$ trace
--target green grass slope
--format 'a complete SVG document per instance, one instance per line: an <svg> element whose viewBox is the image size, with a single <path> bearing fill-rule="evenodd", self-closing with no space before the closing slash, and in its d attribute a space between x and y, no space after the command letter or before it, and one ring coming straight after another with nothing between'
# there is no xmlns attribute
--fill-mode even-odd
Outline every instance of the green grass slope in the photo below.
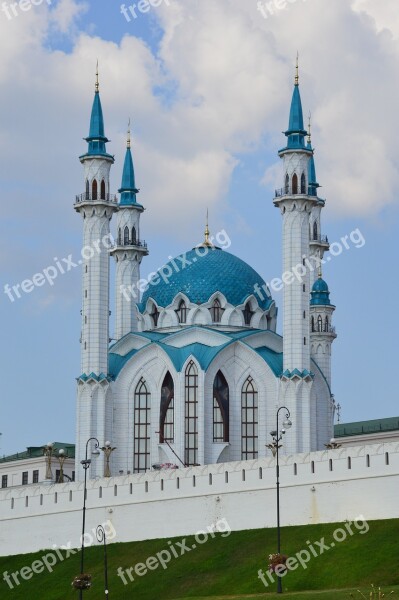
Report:
<svg viewBox="0 0 399 600"><path fill-rule="evenodd" d="M231 532L228 536L220 534L202 544L192 537L187 537L184 545L190 549L181 555L181 538L108 545L109 599L114 600L191 600L208 598L214 600L261 598L274 597L275 586L271 583L267 589L258 578L259 569L267 570L267 557L276 548L276 531L272 529ZM352 526L354 533L339 543L333 536L338 527L344 530L344 524L333 524L282 528L282 546L284 553L291 557L306 549L310 555L309 545L319 552L316 542L322 539L331 548L316 557L312 556L304 569L300 565L283 578L285 600L298 599L326 600L350 598L350 588L366 590L371 584L384 585L384 590L389 591L399 584L399 520L370 521L368 532L363 534ZM35 561L41 561L46 552L0 558L0 599L64 600L78 598L79 594L71 588L71 582L80 569L80 552L56 562L50 574L46 568L42 573L38 562L33 569L22 571L28 579L22 579L21 569L32 566ZM84 593L84 598L95 600L104 598L103 573L103 548L96 547L85 550L85 572L92 574L93 587ZM179 556L172 558L165 569L155 562L158 553L171 548L171 543ZM146 562L151 568L144 574L144 566L131 571L133 582L125 575L128 584L124 585L117 573L118 568L127 569ZM3 577L7 571L14 586L11 590ZM10 574L17 573L18 586Z"/></svg>

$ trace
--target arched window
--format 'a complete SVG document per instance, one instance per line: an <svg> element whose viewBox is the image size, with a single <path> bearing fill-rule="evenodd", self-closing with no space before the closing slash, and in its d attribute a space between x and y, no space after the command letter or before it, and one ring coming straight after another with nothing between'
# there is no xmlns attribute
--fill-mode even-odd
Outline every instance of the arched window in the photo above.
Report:
<svg viewBox="0 0 399 600"><path fill-rule="evenodd" d="M312 316L311 321L311 326L312 332L313 332L317 331L315 329L315 321L314 316Z"/></svg>
<svg viewBox="0 0 399 600"><path fill-rule="evenodd" d="M244 321L245 325L247 325L249 326L251 322L252 316L254 313L251 309L250 301L249 303L248 301L243 311Z"/></svg>
<svg viewBox="0 0 399 600"><path fill-rule="evenodd" d="M318 228L316 220L313 225L313 240L317 241L318 239Z"/></svg>
<svg viewBox="0 0 399 600"><path fill-rule="evenodd" d="M289 192L289 177L288 172L285 177L285 194L288 194Z"/></svg>
<svg viewBox="0 0 399 600"><path fill-rule="evenodd" d="M322 332L323 330L323 322L322 317L323 316L319 315L317 320L318 324L317 329L318 332Z"/></svg>
<svg viewBox="0 0 399 600"><path fill-rule="evenodd" d="M292 194L298 194L298 177L296 173L295 172L292 178Z"/></svg>
<svg viewBox="0 0 399 600"><path fill-rule="evenodd" d="M101 182L101 199L105 200L106 198L106 193L105 182L103 179Z"/></svg>
<svg viewBox="0 0 399 600"><path fill-rule="evenodd" d="M124 232L124 245L129 245L129 228L126 226L125 225Z"/></svg>
<svg viewBox="0 0 399 600"><path fill-rule="evenodd" d="M160 313L159 312L157 308L154 303L153 310L153 311L150 315L151 319L152 318L154 325L154 327L157 327Z"/></svg>
<svg viewBox="0 0 399 600"><path fill-rule="evenodd" d="M85 193L86 200L89 200L90 196L90 187L89 182L90 181L86 180Z"/></svg>
<svg viewBox="0 0 399 600"><path fill-rule="evenodd" d="M165 442L174 443L174 383L170 372L168 372L165 377L162 385L161 392L160 417L160 444Z"/></svg>
<svg viewBox="0 0 399 600"><path fill-rule="evenodd" d="M220 323L222 318L223 310L221 306L220 300L216 298L213 303L212 307L210 309L212 321L214 323Z"/></svg>
<svg viewBox="0 0 399 600"><path fill-rule="evenodd" d="M325 318L325 326L324 330L325 332L329 332L329 319L327 315Z"/></svg>
<svg viewBox="0 0 399 600"><path fill-rule="evenodd" d="M301 194L306 194L306 178L304 173L302 173L301 178Z"/></svg>
<svg viewBox="0 0 399 600"><path fill-rule="evenodd" d="M136 230L134 226L132 229L132 245L136 245L137 239Z"/></svg>
<svg viewBox="0 0 399 600"><path fill-rule="evenodd" d="M181 300L176 311L178 319L180 324L185 324L187 320L187 308L186 303L182 300Z"/></svg>
<svg viewBox="0 0 399 600"><path fill-rule="evenodd" d="M95 178L92 183L92 198L93 200L97 200L97 181Z"/></svg>
<svg viewBox="0 0 399 600"><path fill-rule="evenodd" d="M242 460L254 459L258 457L258 394L254 385L253 379L249 376L242 388L241 399L241 415L241 427L242 431L241 436L242 440L241 449L241 456Z"/></svg>
<svg viewBox="0 0 399 600"><path fill-rule="evenodd" d="M229 442L229 388L226 380L223 374L219 371L215 378L213 386L213 442Z"/></svg>
<svg viewBox="0 0 399 600"><path fill-rule="evenodd" d="M146 472L150 467L150 395L145 381L141 379L136 388L134 398L134 473Z"/></svg>
<svg viewBox="0 0 399 600"><path fill-rule="evenodd" d="M184 461L187 466L198 465L198 373L196 365L191 361L186 368L185 377L185 459Z"/></svg>
<svg viewBox="0 0 399 600"><path fill-rule="evenodd" d="M122 235L121 228L118 228L118 245L121 245L122 243Z"/></svg>

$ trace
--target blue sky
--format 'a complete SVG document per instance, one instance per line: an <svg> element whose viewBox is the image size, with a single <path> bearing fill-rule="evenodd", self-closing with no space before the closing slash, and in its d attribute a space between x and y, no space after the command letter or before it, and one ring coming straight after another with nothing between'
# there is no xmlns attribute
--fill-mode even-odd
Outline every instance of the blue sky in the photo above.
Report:
<svg viewBox="0 0 399 600"><path fill-rule="evenodd" d="M104 1L54 0L51 7L40 5L11 19L0 13L0 103L0 135L2 207L2 234L0 243L1 287L17 284L54 263L54 258L80 254L82 235L81 220L73 211L74 195L82 192L82 170L77 157L84 151L94 87L95 62L99 58L102 101L110 152L116 156L111 185L116 192L120 182L127 120L131 116L136 174L146 212L142 217L142 234L151 249L142 266L143 277L166 262L168 257L189 249L201 239L207 207L212 231L226 230L232 242L230 251L247 261L268 281L281 275L281 218L272 201L274 188L281 186L277 149L282 147L291 97L296 50L300 52L302 98L305 114L312 110L317 173L327 205L323 212L323 231L332 243L359 228L367 243L361 248L351 247L332 259L323 273L330 287L338 336L333 348L333 391L342 408L342 420L348 421L399 415L396 383L392 375L397 359L397 250L399 173L396 147L399 65L399 22L394 0L342 0L327 5L323 0L295 1L264 19L253 0L171 0L128 23L120 12L119 2ZM75 377L79 374L80 274L77 268L14 302L1 294L3 391L0 412L1 452L6 454L49 441L74 441ZM281 333L282 294L273 294L280 309L279 328Z"/></svg>

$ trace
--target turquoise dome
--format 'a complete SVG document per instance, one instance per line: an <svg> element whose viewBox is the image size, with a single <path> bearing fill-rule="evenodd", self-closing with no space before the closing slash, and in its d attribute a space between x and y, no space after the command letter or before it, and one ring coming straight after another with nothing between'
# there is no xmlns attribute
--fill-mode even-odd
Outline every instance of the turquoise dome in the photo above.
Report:
<svg viewBox="0 0 399 600"><path fill-rule="evenodd" d="M159 307L166 307L172 303L176 295L180 292L186 295L191 302L201 304L208 302L211 296L216 292L222 293L228 302L234 306L242 305L250 295L255 295L261 308L267 310L272 303L272 299L268 292L265 292L266 286L264 281L256 271L242 260L231 254L218 248L201 246L179 256L160 269L144 293L139 309L144 312L148 299L153 299ZM260 286L263 300L260 295L256 295L256 286Z"/></svg>
<svg viewBox="0 0 399 600"><path fill-rule="evenodd" d="M327 284L320 276L315 282L312 288L311 297L311 301L310 303L312 306L317 305L331 305L329 294L329 289Z"/></svg>

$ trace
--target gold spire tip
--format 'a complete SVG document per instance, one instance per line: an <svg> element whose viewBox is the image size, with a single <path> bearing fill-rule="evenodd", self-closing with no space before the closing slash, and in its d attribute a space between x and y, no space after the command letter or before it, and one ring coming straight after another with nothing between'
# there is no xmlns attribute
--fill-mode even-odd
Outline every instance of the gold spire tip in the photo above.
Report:
<svg viewBox="0 0 399 600"><path fill-rule="evenodd" d="M210 246L211 244L209 240L210 231L209 230L209 213L207 208L206 217L206 222L204 244L206 246Z"/></svg>
<svg viewBox="0 0 399 600"><path fill-rule="evenodd" d="M318 274L318 278L321 279L322 279L322 273L321 264L319 267Z"/></svg>
<svg viewBox="0 0 399 600"><path fill-rule="evenodd" d="M96 76L95 91L98 92L99 90L99 75L98 64L98 60L97 58L96 71Z"/></svg>
<svg viewBox="0 0 399 600"><path fill-rule="evenodd" d="M130 117L128 121L127 139L127 148L130 148L131 146L131 122Z"/></svg>
<svg viewBox="0 0 399 600"><path fill-rule="evenodd" d="M297 52L296 63L296 70L295 81L295 85L298 86L299 84L299 52Z"/></svg>
<svg viewBox="0 0 399 600"><path fill-rule="evenodd" d="M308 123L308 142L310 145L311 141L311 116L312 118L311 112L309 112Z"/></svg>

